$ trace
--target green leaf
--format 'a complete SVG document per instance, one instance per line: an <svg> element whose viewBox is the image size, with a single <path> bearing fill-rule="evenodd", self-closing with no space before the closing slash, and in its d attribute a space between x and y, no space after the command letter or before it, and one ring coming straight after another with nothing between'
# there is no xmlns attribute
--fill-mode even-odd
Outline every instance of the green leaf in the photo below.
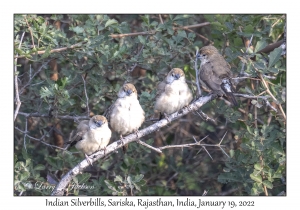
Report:
<svg viewBox="0 0 300 210"><path fill-rule="evenodd" d="M185 31L183 30L179 30L178 32L178 36L182 37L187 38L187 35Z"/></svg>
<svg viewBox="0 0 300 210"><path fill-rule="evenodd" d="M112 182L111 184L109 180L104 180L105 183L109 189L113 191L117 191L117 190L112 184Z"/></svg>
<svg viewBox="0 0 300 210"><path fill-rule="evenodd" d="M233 29L233 24L229 22L225 22L225 26L230 30L228 31L232 31Z"/></svg>
<svg viewBox="0 0 300 210"><path fill-rule="evenodd" d="M139 35L138 38L141 44L142 43L144 46L146 44L146 40L144 36Z"/></svg>
<svg viewBox="0 0 300 210"><path fill-rule="evenodd" d="M117 175L114 180L116 182L123 182L123 180L121 176Z"/></svg>
<svg viewBox="0 0 300 210"><path fill-rule="evenodd" d="M84 32L84 28L77 26L73 28L73 31L78 34L83 33Z"/></svg>
<svg viewBox="0 0 300 210"><path fill-rule="evenodd" d="M281 178L282 176L282 174L277 172L276 171L272 177L273 178Z"/></svg>
<svg viewBox="0 0 300 210"><path fill-rule="evenodd" d="M131 176L129 176L127 177L127 181L128 183L130 188L133 188L132 180Z"/></svg>
<svg viewBox="0 0 300 210"><path fill-rule="evenodd" d="M141 16L142 19L145 24L146 22L146 25L149 25L149 21L150 23L149 19L149 15L144 15L146 16Z"/></svg>
<svg viewBox="0 0 300 210"><path fill-rule="evenodd" d="M45 52L41 57L42 59L47 58L50 54L51 48L52 47L48 46L45 51Z"/></svg>
<svg viewBox="0 0 300 210"><path fill-rule="evenodd" d="M267 45L266 41L262 40L264 41L258 41L255 48L255 52L259 52L257 51L261 50L267 46Z"/></svg>
<svg viewBox="0 0 300 210"><path fill-rule="evenodd" d="M261 171L263 169L260 163L258 163L254 165L254 168L259 171Z"/></svg>
<svg viewBox="0 0 300 210"><path fill-rule="evenodd" d="M118 22L118 21L114 19L110 19L106 22L105 27L105 28L111 25L119 23Z"/></svg>
<svg viewBox="0 0 300 210"><path fill-rule="evenodd" d="M35 166L34 169L35 170L44 170L45 168L45 166L40 164L39 164Z"/></svg>
<svg viewBox="0 0 300 210"><path fill-rule="evenodd" d="M134 178L134 182L140 182L144 176L143 174L138 174L140 175L136 175Z"/></svg>
<svg viewBox="0 0 300 210"><path fill-rule="evenodd" d="M250 178L255 181L261 183L262 181L262 176L261 178L260 174L256 175L253 173L251 175L250 173Z"/></svg>
<svg viewBox="0 0 300 210"><path fill-rule="evenodd" d="M25 166L29 166L30 162L31 164L31 159L29 158L30 159L26 159L26 163Z"/></svg>
<svg viewBox="0 0 300 210"><path fill-rule="evenodd" d="M173 20L173 21L183 19L189 18L191 15L185 14L183 15L176 15L176 16Z"/></svg>
<svg viewBox="0 0 300 210"><path fill-rule="evenodd" d="M279 47L275 49L270 53L269 58L269 66L268 66L269 68L273 66L278 61L280 57L282 52L282 48L280 47Z"/></svg>
<svg viewBox="0 0 300 210"><path fill-rule="evenodd" d="M273 184L269 181L268 180L264 180L263 183L267 188L272 189L273 188Z"/></svg>

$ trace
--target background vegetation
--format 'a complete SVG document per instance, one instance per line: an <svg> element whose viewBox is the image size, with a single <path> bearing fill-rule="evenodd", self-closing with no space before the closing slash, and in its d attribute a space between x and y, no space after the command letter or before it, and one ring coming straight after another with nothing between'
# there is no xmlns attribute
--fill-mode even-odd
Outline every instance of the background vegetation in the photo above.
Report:
<svg viewBox="0 0 300 210"><path fill-rule="evenodd" d="M15 84L14 195L48 195L61 177L85 157L73 148L69 148L70 152L61 150L79 121L95 114L103 114L116 98L116 94L123 82L131 82L137 87L141 104L146 113L146 121L142 127L151 126L156 85L174 67L182 68L185 72L188 84L197 98L194 64L196 50L208 44L213 44L230 64L235 78L239 75L245 79L236 79L237 92L249 96L260 97L239 97L239 108L232 108L225 99L219 98L204 105L201 109L209 118L208 120L200 116L198 112L191 113L166 127L141 139L156 147L168 145L191 143L208 135L204 142L213 145L218 144L223 137L224 153L217 147L195 147L164 150L164 154L159 154L134 142L130 144L126 155L119 151L94 164L73 180L66 193L70 195L201 195L206 191L208 195L272 195L285 194L286 160L286 118L285 114L286 102L286 62L285 51L279 46L285 42L285 15L138 15L79 15L15 15L14 24L14 50L15 61L14 78ZM202 93L206 94L210 91L201 83ZM87 189L76 189L75 184L88 186ZM115 134L110 142L120 139Z"/></svg>

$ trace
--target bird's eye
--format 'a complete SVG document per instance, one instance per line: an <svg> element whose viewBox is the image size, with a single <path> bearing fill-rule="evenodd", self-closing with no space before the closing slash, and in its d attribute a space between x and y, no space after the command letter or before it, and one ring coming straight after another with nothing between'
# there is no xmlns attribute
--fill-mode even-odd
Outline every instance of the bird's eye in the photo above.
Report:
<svg viewBox="0 0 300 210"><path fill-rule="evenodd" d="M174 73L172 73L173 78L174 77Z"/></svg>

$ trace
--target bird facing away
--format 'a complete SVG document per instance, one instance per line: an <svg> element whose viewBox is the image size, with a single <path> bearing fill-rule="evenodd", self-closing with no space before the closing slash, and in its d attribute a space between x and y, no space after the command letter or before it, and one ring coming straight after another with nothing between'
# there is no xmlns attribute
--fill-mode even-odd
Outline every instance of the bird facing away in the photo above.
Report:
<svg viewBox="0 0 300 210"><path fill-rule="evenodd" d="M109 108L108 115L109 122L112 129L116 132L123 138L123 135L129 134L133 132L138 132L139 127L141 126L145 119L145 113L142 108L138 100L137 90L134 85L130 83L125 83L120 89L118 93L118 98L113 105ZM127 149L123 147L124 153Z"/></svg>
<svg viewBox="0 0 300 210"><path fill-rule="evenodd" d="M107 120L104 116L100 115L95 115L89 120L85 120L81 121L77 127L76 133L73 138L72 141L71 145L75 145L76 148L84 153L89 163L91 163L88 156L86 155L90 155L94 153L99 150L105 150L106 147L110 140L111 136L111 130L109 129Z"/></svg>
<svg viewBox="0 0 300 210"><path fill-rule="evenodd" d="M226 95L230 101L234 106L239 106L233 94L235 90L230 80L232 76L231 69L230 71L230 66L225 60L219 53L217 49L213 46L206 46L201 48L198 55L201 61L200 70L200 79L216 94L220 96Z"/></svg>
<svg viewBox="0 0 300 210"><path fill-rule="evenodd" d="M185 75L183 71L179 68L173 68L168 74L163 81L158 84L157 88L157 92L155 105L154 110L155 108L155 113L167 114L171 114L177 111L186 106L190 103L193 98L192 93L187 84L185 80Z"/></svg>

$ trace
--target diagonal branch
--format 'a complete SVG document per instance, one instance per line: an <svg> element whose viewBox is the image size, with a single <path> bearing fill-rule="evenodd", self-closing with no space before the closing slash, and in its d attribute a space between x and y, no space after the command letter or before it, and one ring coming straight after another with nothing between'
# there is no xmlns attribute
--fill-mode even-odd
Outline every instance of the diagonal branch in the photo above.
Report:
<svg viewBox="0 0 300 210"><path fill-rule="evenodd" d="M39 73L41 72L44 67L48 65L49 62L53 60L54 59L51 59L45 63L34 73L32 77L30 77L28 82L25 84L27 85L25 85L21 88L20 93L22 94L24 90L27 86L31 85L31 82L34 77Z"/></svg>
<svg viewBox="0 0 300 210"><path fill-rule="evenodd" d="M88 42L86 41L82 42L69 46L71 47L66 47L54 49L49 52L50 53L59 52L64 51L69 49L73 49L77 47L79 47L84 44ZM43 54L47 51L45 50L41 51L39 51L31 55L39 54L37 55ZM25 55L19 56L18 55L13 58L21 58L26 57Z"/></svg>
<svg viewBox="0 0 300 210"><path fill-rule="evenodd" d="M150 30L152 31L138 32L123 34L110 34L109 36L113 38L121 38L129 36L147 35L153 35L158 31L154 30ZM173 27L173 30L183 29L185 30L191 28L204 27L202 26L210 25L210 22L205 22L203 23L192 25L176 27Z"/></svg>
<svg viewBox="0 0 300 210"><path fill-rule="evenodd" d="M91 156L91 163L96 161L99 159L112 153L123 146L129 143L137 140L144 136L145 136L169 124L173 121L182 117L193 111L197 110L205 104L217 97L216 95L209 95L207 96L201 97L186 107L168 116L168 121L167 119L163 119L141 130L136 134L131 134L125 137L121 140L116 141L106 147L105 151L99 151L92 155ZM55 188L52 193L52 195L63 195L65 189L72 179L77 175L82 172L85 168L89 166L89 162L85 159L63 176L61 180ZM209 145L204 145L207 146Z"/></svg>

